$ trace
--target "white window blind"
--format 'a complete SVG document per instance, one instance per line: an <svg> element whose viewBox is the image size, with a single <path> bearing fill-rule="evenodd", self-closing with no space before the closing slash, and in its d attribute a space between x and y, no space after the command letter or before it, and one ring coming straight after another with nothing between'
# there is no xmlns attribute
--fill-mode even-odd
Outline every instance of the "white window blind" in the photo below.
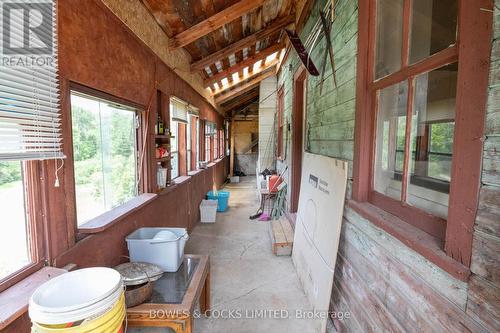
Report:
<svg viewBox="0 0 500 333"><path fill-rule="evenodd" d="M177 98L173 97L172 97L170 101L171 109L171 119L174 121L182 122L184 123L188 123L188 104L185 102Z"/></svg>
<svg viewBox="0 0 500 333"><path fill-rule="evenodd" d="M199 116L199 108L197 108L191 105L188 105L188 113L191 115L195 116Z"/></svg>
<svg viewBox="0 0 500 333"><path fill-rule="evenodd" d="M57 61L57 40L55 13L53 8L53 20L52 24L53 34L53 63L48 62L42 67L16 65L18 66L0 66L0 161L11 160L30 160L63 158L60 116L60 106ZM10 18L13 26L23 26L22 15Z"/></svg>

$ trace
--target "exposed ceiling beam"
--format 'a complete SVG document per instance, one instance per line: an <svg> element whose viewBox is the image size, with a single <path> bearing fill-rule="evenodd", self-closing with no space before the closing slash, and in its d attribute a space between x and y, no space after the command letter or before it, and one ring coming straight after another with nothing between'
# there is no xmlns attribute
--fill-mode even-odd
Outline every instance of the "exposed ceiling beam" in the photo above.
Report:
<svg viewBox="0 0 500 333"><path fill-rule="evenodd" d="M218 82L227 77L229 77L234 73L238 72L242 70L246 67L250 67L254 64L260 60L263 60L274 53L279 51L284 48L284 43L278 43L259 51L241 62L235 64L235 65L228 68L210 77L205 79L204 82L205 87L209 87L215 83ZM279 56L277 54L277 59Z"/></svg>
<svg viewBox="0 0 500 333"><path fill-rule="evenodd" d="M252 89L257 85L263 80L275 74L275 67L273 66L247 82L226 93L215 96L215 103L219 105L224 102L244 93Z"/></svg>
<svg viewBox="0 0 500 333"><path fill-rule="evenodd" d="M223 106L222 107L224 111L226 113L235 109L236 109L242 105L243 105L252 101L259 96L259 90L257 89L251 93L243 96L239 96L239 98L232 100L227 104Z"/></svg>
<svg viewBox="0 0 500 333"><path fill-rule="evenodd" d="M214 92L214 95L220 94L224 91L232 88L239 85L244 82L250 80L251 78L256 76L270 68L273 67L278 63L279 59L277 58L275 59L274 59L269 63L254 70L248 72L248 75L241 79L232 82L227 85L223 86L219 89Z"/></svg>
<svg viewBox="0 0 500 333"><path fill-rule="evenodd" d="M170 47L177 48L185 46L210 33L218 29L228 23L261 6L265 0L241 0L233 5L213 15L197 24L178 34L171 38L169 41Z"/></svg>
<svg viewBox="0 0 500 333"><path fill-rule="evenodd" d="M262 40L278 32L285 27L291 24L295 21L295 14L290 14L290 15L277 19L267 27L234 43L199 60L191 64L191 71L199 71L210 65L239 51L256 44L258 40Z"/></svg>

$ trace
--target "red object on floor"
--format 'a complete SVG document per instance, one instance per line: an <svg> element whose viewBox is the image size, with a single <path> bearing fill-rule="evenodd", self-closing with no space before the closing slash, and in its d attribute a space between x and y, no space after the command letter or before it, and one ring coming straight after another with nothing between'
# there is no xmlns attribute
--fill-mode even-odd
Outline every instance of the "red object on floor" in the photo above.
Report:
<svg viewBox="0 0 500 333"><path fill-rule="evenodd" d="M276 175L271 175L269 181L269 187L270 193L276 193L278 190L279 185L281 184L283 180L282 179L280 176Z"/></svg>

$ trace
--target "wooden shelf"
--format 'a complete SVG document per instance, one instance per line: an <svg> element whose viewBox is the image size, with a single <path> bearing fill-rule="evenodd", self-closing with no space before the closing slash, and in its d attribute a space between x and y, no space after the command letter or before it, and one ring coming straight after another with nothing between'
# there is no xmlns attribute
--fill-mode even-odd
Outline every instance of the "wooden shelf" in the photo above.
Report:
<svg viewBox="0 0 500 333"><path fill-rule="evenodd" d="M155 135L155 138L158 139L166 139L175 138L175 136L169 135Z"/></svg>

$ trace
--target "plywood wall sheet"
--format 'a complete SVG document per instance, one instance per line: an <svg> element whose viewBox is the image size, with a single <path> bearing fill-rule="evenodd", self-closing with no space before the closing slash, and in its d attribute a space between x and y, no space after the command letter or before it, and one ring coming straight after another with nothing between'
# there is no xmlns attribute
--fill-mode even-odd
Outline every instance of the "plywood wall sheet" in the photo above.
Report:
<svg viewBox="0 0 500 333"><path fill-rule="evenodd" d="M323 156L305 153L303 159L300 193L292 257L305 292L315 311L328 311L340 236L347 179L347 163L342 161ZM322 331L326 331L326 318L322 323Z"/></svg>
<svg viewBox="0 0 500 333"><path fill-rule="evenodd" d="M140 41L133 37L110 11L104 10L93 0L84 0L88 5L82 6L77 0L58 1L59 39L59 47L60 51L59 63L61 75L65 78L121 98L127 99L139 104L146 105L152 88L154 68L154 59L150 51L142 46ZM101 81L100 77L107 77Z"/></svg>
<svg viewBox="0 0 500 333"><path fill-rule="evenodd" d="M329 267L333 268L335 265L335 257L330 255L335 251L336 245L332 245L332 235L338 239L340 232L340 222L342 219L347 178L347 164L346 162L315 154L305 153L303 161L303 167L304 171L301 178L301 185L298 210L297 214L303 222L303 224L310 238Z"/></svg>

